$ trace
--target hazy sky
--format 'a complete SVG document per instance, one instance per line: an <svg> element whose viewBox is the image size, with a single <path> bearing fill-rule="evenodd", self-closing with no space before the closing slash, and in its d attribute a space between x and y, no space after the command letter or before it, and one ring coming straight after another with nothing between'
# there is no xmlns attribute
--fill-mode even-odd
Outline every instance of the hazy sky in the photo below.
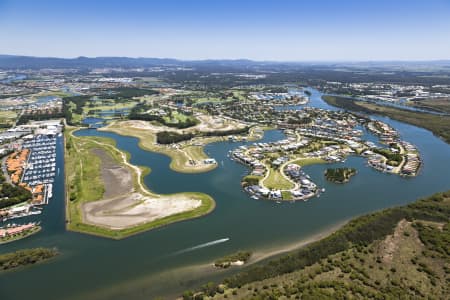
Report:
<svg viewBox="0 0 450 300"><path fill-rule="evenodd" d="M126 0L120 1L56 0L52 1L28 0L0 0L0 53L60 57L95 56L167 57L182 59L245 58L260 60L308 61L315 60L416 60L450 59L450 0L426 0L330 1L322 0L298 1L280 0L276 1L214 0L174 0L148 1Z"/></svg>

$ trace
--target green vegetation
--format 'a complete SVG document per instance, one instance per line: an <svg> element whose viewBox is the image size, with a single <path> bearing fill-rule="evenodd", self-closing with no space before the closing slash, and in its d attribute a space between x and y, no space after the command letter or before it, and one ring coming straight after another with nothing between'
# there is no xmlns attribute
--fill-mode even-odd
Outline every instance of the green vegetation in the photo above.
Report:
<svg viewBox="0 0 450 300"><path fill-rule="evenodd" d="M101 199L104 191L104 185L101 179L100 170L100 158L92 154L91 150L99 146L88 139L82 139L72 136L73 128L69 128L65 130L66 144L66 157L65 164L66 170L71 170L70 172L66 172L67 176L67 191L70 202L77 203L74 207L78 206L83 202L95 201ZM100 140L104 143L113 144L112 139L100 138L95 137L93 140ZM78 210L76 209L73 211L69 211L71 216L77 215ZM105 149L109 154L118 156L117 155L108 150L110 149ZM77 217L81 219L81 215Z"/></svg>
<svg viewBox="0 0 450 300"><path fill-rule="evenodd" d="M41 226L34 226L34 227L30 229L14 235L10 236L0 237L0 244L3 244L19 240L27 237L37 233L41 230Z"/></svg>
<svg viewBox="0 0 450 300"><path fill-rule="evenodd" d="M337 231L326 238L291 253L272 260L248 267L244 271L225 279L224 284L218 286L211 284L207 292L218 298L263 299L277 299L281 297L311 299L367 298L382 299L399 299L432 297L438 299L445 298L448 293L448 281L450 254L448 247L450 239L450 190L415 202L405 206L388 209L354 219ZM206 291L203 287L200 292L195 294L200 300Z"/></svg>
<svg viewBox="0 0 450 300"><path fill-rule="evenodd" d="M269 189L273 189L288 190L293 188L294 187L293 183L284 177L278 169L270 168L268 177L263 181L264 186L268 188Z"/></svg>
<svg viewBox="0 0 450 300"><path fill-rule="evenodd" d="M154 90L148 89L144 89L132 87L118 87L120 88L108 89L106 92L108 92L107 96L108 98L116 100L116 102L127 101L131 98L137 97L141 97L145 96L158 94L158 92Z"/></svg>
<svg viewBox="0 0 450 300"><path fill-rule="evenodd" d="M209 213L215 208L215 201L208 195L202 193L188 192L179 194L201 200L201 205L193 210L172 215L146 223L124 229L116 230L84 223L82 216L82 204L88 202L101 200L104 192L104 184L101 177L101 161L99 157L91 153L93 149L101 149L105 151L117 162L122 164L121 152L115 148L115 144L112 139L96 137L75 137L72 133L78 128L68 128L65 132L66 141L65 164L66 170L72 170L66 173L67 199L66 215L68 220L67 227L69 230L91 234L116 239L120 239L155 228L167 225L176 222L199 217ZM137 174L133 174L134 185L138 191L138 181ZM151 170L144 168L140 168L144 170L140 176L146 176ZM155 194L156 197L160 196Z"/></svg>
<svg viewBox="0 0 450 300"><path fill-rule="evenodd" d="M247 175L242 179L242 183L245 188L245 186L258 185L259 183L259 181L264 177L260 176L252 175Z"/></svg>
<svg viewBox="0 0 450 300"><path fill-rule="evenodd" d="M171 110L168 115L162 118L164 123L163 124L167 126L170 126L175 127L181 129L188 128L196 125L200 123L199 122L194 116L185 114L177 111L173 111Z"/></svg>
<svg viewBox="0 0 450 300"><path fill-rule="evenodd" d="M293 163L303 167L304 166L312 165L315 164L326 163L326 161L324 159L320 158L302 158L293 162Z"/></svg>
<svg viewBox="0 0 450 300"><path fill-rule="evenodd" d="M156 134L158 144L171 144L189 140L196 136L192 133L187 133L183 134L170 131L161 131Z"/></svg>
<svg viewBox="0 0 450 300"><path fill-rule="evenodd" d="M214 169L217 165L213 164L205 165L201 165L201 167L193 167L189 164L189 160L202 160L209 157L204 152L202 146L186 146L180 151L171 147L167 147L156 144L156 134L149 130L132 128L125 126L121 126L121 123L117 123L108 126L106 129L121 135L137 137L139 140L139 147L145 150L165 154L171 158L170 168L178 172L190 173L205 172ZM217 136L212 138L203 138L201 143L205 144L211 142L218 141Z"/></svg>
<svg viewBox="0 0 450 300"><path fill-rule="evenodd" d="M11 110L1 110L0 113L0 128L8 128L12 126L14 124L17 117L17 113L15 111Z"/></svg>
<svg viewBox="0 0 450 300"><path fill-rule="evenodd" d="M293 198L292 193L289 191L283 191L281 192L282 196L282 199L285 200L292 200Z"/></svg>
<svg viewBox="0 0 450 300"><path fill-rule="evenodd" d="M394 153L388 149L375 148L371 150L375 153L376 153L380 154L387 158L387 162L388 164L393 166L397 166L403 161L403 157L402 155L398 153Z"/></svg>
<svg viewBox="0 0 450 300"><path fill-rule="evenodd" d="M146 89L123 87L119 88L104 90L97 90L98 94L94 96L90 95L70 96L63 98L63 110L62 114L66 118L66 122L70 125L81 125L82 117L85 114L92 116L98 116L97 114L102 111L108 110L131 108L138 102L132 98L155 94L159 93L157 91ZM118 112L117 115L122 116L122 112Z"/></svg>
<svg viewBox="0 0 450 300"><path fill-rule="evenodd" d="M356 169L352 168L329 168L325 171L325 175L326 179L332 182L339 183L345 183L349 181L350 177L351 177L356 174Z"/></svg>
<svg viewBox="0 0 450 300"><path fill-rule="evenodd" d="M7 270L20 267L38 263L39 262L46 260L58 255L58 251L56 249L40 248L31 249L19 250L15 252L3 254L0 254L0 270Z"/></svg>
<svg viewBox="0 0 450 300"><path fill-rule="evenodd" d="M189 115L178 110L178 111L170 109L163 109L164 115L161 115L159 111L155 111L149 112L154 106L144 103L146 102L141 102L132 108L128 117L130 120L134 120L155 121L163 125L180 129L183 129L195 126L195 125L199 124L199 120L195 118L192 114Z"/></svg>
<svg viewBox="0 0 450 300"><path fill-rule="evenodd" d="M420 100L418 99L411 102L410 103L412 106L420 108L427 109L434 111L446 113L450 113L450 98L437 98L435 99L426 99Z"/></svg>
<svg viewBox="0 0 450 300"><path fill-rule="evenodd" d="M5 182L5 178L3 174L0 174L0 209L3 208L21 203L30 200L32 197L31 192L27 190L20 186L16 186Z"/></svg>
<svg viewBox="0 0 450 300"><path fill-rule="evenodd" d="M411 111L392 107L379 105L367 102L359 101L344 97L332 96L324 96L322 97L328 104L348 110L349 110L371 114L378 114L387 116L390 118L404 122L430 130L436 135L440 136L448 143L450 143L450 116L443 116Z"/></svg>
<svg viewBox="0 0 450 300"><path fill-rule="evenodd" d="M227 268L231 266L233 264L232 263L240 261L244 263L248 261L249 260L251 256L251 252L247 251L239 251L239 252L229 255L226 256L215 261L214 264L217 267L223 268Z"/></svg>
<svg viewBox="0 0 450 300"><path fill-rule="evenodd" d="M83 108L86 104L91 98L91 96L87 96L84 95L80 96L75 96L65 97L63 100L63 111L67 124L72 125L80 124L81 122L81 117L83 113Z"/></svg>
<svg viewBox="0 0 450 300"><path fill-rule="evenodd" d="M183 141L187 141L195 137L213 137L217 136L220 137L231 135L242 134L248 134L250 127L246 127L241 129L235 129L223 131L215 131L201 132L191 133L193 132L185 133L180 133L169 131L162 131L157 133L157 142L160 144L167 144L178 143Z"/></svg>

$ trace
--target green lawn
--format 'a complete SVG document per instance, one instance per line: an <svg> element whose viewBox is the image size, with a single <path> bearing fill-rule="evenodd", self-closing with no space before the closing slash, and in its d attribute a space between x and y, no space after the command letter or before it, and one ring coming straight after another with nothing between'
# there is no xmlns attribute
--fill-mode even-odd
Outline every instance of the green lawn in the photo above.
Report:
<svg viewBox="0 0 450 300"><path fill-rule="evenodd" d="M263 183L267 188L272 189L277 189L286 190L291 189L295 186L290 181L283 177L279 170L276 170L270 167L269 172L269 176L265 179Z"/></svg>
<svg viewBox="0 0 450 300"><path fill-rule="evenodd" d="M299 165L303 167L304 166L316 164L320 164L325 163L327 162L321 158L300 158L292 163Z"/></svg>
<svg viewBox="0 0 450 300"><path fill-rule="evenodd" d="M167 123L174 123L174 124L186 122L188 120L195 120L195 117L180 113L176 111L172 111L171 117L167 116L163 117L164 121Z"/></svg>

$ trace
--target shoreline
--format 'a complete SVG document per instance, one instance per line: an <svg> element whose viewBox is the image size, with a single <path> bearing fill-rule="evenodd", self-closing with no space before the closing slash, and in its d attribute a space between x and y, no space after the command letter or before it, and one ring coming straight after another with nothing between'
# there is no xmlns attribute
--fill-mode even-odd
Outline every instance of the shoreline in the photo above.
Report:
<svg viewBox="0 0 450 300"><path fill-rule="evenodd" d="M327 237L340 229L350 221L351 219L346 219L335 224L321 231L315 233L307 237L292 243L288 243L281 247L268 248L264 251L257 251L253 252L252 256L248 262L243 266L249 266L260 262L264 260L273 258L279 255L298 250L310 244L318 241L322 239ZM358 216L352 217L352 219L358 217Z"/></svg>
<svg viewBox="0 0 450 300"><path fill-rule="evenodd" d="M251 257L247 263L239 266L231 266L227 269L214 267L214 259L201 263L196 263L189 265L161 271L154 274L145 275L111 288L105 287L98 289L93 293L83 294L70 299L76 299L80 296L86 299L107 299L121 297L126 298L151 299L161 297L171 299L180 299L182 293L186 290L195 288L209 281L220 281L246 268L287 253L298 250L322 239L332 234L347 224L350 219L347 219L306 237L294 242L285 244L279 247L271 247L263 249L259 251L253 251ZM165 282L171 282L171 285L164 288L164 291L150 291L145 294L136 295L137 291L142 291L145 287L159 285Z"/></svg>
<svg viewBox="0 0 450 300"><path fill-rule="evenodd" d="M66 225L66 229L71 231L118 240L125 238L150 230L178 222L185 221L202 217L212 212L216 206L215 200L210 196L206 194L197 192L190 192L170 194L157 194L148 189L142 181L144 176L150 172L149 168L131 165L128 161L129 157L129 153L123 151L112 145L93 140L92 142L103 148L108 148L113 151L117 152L121 160L119 163L123 164L133 172L133 185L141 196L151 197L156 200L163 200L179 196L188 197L194 197L201 201L200 205L193 209L176 213L146 222L144 222L124 228L116 229L106 226L102 226L85 222L83 215L84 214L82 205L92 202L102 201L102 199L86 202L72 204L69 200L66 193ZM81 211L81 222L71 223L70 205L79 205L75 208ZM80 139L72 134L80 128L73 128L68 134L75 139ZM78 225L79 228L75 228L74 225Z"/></svg>
<svg viewBox="0 0 450 300"><path fill-rule="evenodd" d="M36 229L32 229L27 232L26 235L18 238L14 238L6 241L0 241L0 245L3 245L18 241L29 237L40 232L42 229L42 228L39 224L38 226L37 224Z"/></svg>
<svg viewBox="0 0 450 300"><path fill-rule="evenodd" d="M128 137L133 137L139 139L138 146L143 150L162 154L170 158L169 168L176 172L188 174L196 174L210 172L218 167L218 163L202 165L202 167L198 168L187 165L187 162L192 159L191 154L195 154L197 152L189 153L183 149L186 148L199 148L200 155L197 160L203 160L211 158L204 151L205 146L213 143L226 141L227 140L226 136L218 136L200 137L201 140L192 144L183 145L183 148L179 149L169 149L167 145L150 144L145 144L146 138L138 133L145 128L134 128L130 127L120 128L112 127L118 123L114 122L97 130L101 132L109 132ZM259 128L264 132L267 128L260 126L252 126L244 137L249 141L256 141L263 137L263 135L260 137L254 132L255 128ZM149 131L150 134L154 135L153 139L157 138L154 132ZM127 131L135 129L133 133L127 132ZM187 161L183 159L187 157ZM193 139L198 139L198 137ZM202 145L197 145L199 143Z"/></svg>
<svg viewBox="0 0 450 300"><path fill-rule="evenodd" d="M180 151L180 149L166 149L162 146L155 146L151 147L144 144L144 138L138 134L128 134L123 130L130 130L130 128L115 128L109 127L115 123L103 127L96 130L103 132L108 132L117 134L121 136L137 138L139 142L138 143L138 147L146 151L162 154L170 158L169 168L176 172L188 174L194 174L205 173L213 170L217 168L218 164L210 164L203 168L193 168L185 165L188 160L183 164L183 159L182 154L188 158L186 151ZM187 147L200 147L201 151L204 155L203 159L207 159L209 158L204 152L204 146L222 140L221 138L208 138L213 140L209 141L201 146L190 145ZM134 129L138 132L143 129Z"/></svg>

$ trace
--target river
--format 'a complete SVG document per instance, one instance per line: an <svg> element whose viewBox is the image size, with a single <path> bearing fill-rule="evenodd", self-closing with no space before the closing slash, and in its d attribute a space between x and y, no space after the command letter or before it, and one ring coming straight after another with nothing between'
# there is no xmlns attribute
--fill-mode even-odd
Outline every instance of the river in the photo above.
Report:
<svg viewBox="0 0 450 300"><path fill-rule="evenodd" d="M149 188L158 193L171 193L189 191L199 191L209 194L216 200L217 206L212 213L202 218L177 223L117 241L66 231L64 217L64 180L62 170L56 179L54 197L41 216L43 230L32 237L0 247L1 254L21 248L38 247L57 247L61 253L57 258L46 263L17 271L5 272L0 275L0 299L150 299L155 296L166 296L171 297L211 279L217 281L240 268L218 271L208 266L214 259L239 250L248 250L261 253L283 248L321 233L355 216L392 206L405 204L419 198L450 188L448 165L450 158L450 146L424 129L381 117L375 117L388 123L399 131L403 139L417 145L423 160L423 167L416 178L407 178L381 173L367 166L364 159L350 156L345 163L335 164L356 168L358 172L347 185L337 185L326 181L322 172L330 165L312 165L304 168L314 182L327 190L320 197L304 202L276 204L270 201L251 199L240 187L240 180L247 168L227 158L228 151L234 149L244 143L220 142L206 146L205 151L219 162L217 170L202 174L183 174L172 171L169 167L169 158L160 154L148 152L138 148L138 139L94 130L82 130L76 134L112 137L116 139L118 148L131 152L131 164L150 166L152 172L143 179ZM320 93L313 89L309 106L334 109L321 100ZM280 131L274 130L265 133L263 141L274 141L284 137ZM63 170L62 145L59 141L57 150L59 167Z"/></svg>

